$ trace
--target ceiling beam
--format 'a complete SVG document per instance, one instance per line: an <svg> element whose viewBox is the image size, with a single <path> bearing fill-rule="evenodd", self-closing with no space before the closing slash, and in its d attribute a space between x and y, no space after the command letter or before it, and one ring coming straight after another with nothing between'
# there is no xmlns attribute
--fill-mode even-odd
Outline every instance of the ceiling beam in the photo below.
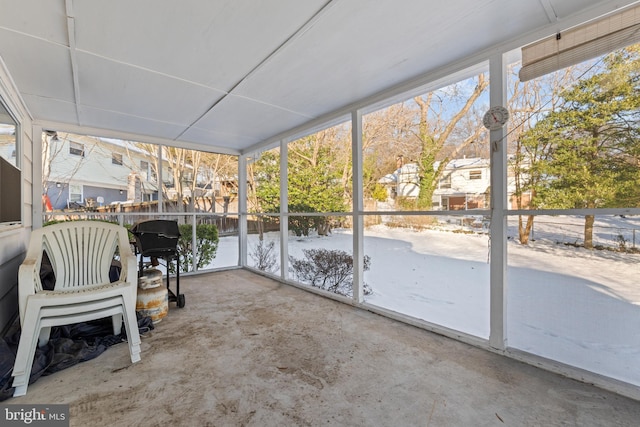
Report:
<svg viewBox="0 0 640 427"><path fill-rule="evenodd" d="M78 71L76 51L75 28L75 19L73 11L73 0L65 0L66 15L68 40L69 44L69 51L72 73L74 95L77 124L82 125L80 110L81 101L80 100L79 88Z"/></svg>
<svg viewBox="0 0 640 427"><path fill-rule="evenodd" d="M541 3L549 20L550 23L554 23L554 22L558 21L558 17L551 3L551 0L540 0Z"/></svg>

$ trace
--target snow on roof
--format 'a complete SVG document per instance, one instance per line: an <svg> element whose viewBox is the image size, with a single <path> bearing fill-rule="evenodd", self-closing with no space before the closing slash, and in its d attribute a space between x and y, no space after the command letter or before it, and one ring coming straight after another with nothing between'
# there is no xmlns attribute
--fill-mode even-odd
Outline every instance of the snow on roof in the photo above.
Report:
<svg viewBox="0 0 640 427"><path fill-rule="evenodd" d="M447 164L446 169L455 169L469 167L489 167L489 159L477 158L463 158L461 159L453 159Z"/></svg>
<svg viewBox="0 0 640 427"><path fill-rule="evenodd" d="M397 176L394 172L394 174L388 174L384 176L378 180L378 183L385 184L389 184L396 183L397 181Z"/></svg>

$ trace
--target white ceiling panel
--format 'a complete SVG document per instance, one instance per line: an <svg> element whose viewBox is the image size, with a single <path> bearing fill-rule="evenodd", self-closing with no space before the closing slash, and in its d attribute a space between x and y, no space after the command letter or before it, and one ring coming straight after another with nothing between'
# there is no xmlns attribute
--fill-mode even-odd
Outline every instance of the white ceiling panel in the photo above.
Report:
<svg viewBox="0 0 640 427"><path fill-rule="evenodd" d="M640 0L483 0L430 1L418 0L135 0L0 0L0 56L36 123L58 124L62 131L66 127L134 137L141 140L166 141L234 152L246 152L311 125L318 126L374 95L396 96L433 81L444 81L447 75L514 48L632 4Z"/></svg>
<svg viewBox="0 0 640 427"><path fill-rule="evenodd" d="M221 148L228 149L227 153L238 153L238 146L249 146L253 144L256 139L236 134L230 134L220 131L200 128L193 126L180 136L180 141L190 142L195 144L213 146Z"/></svg>
<svg viewBox="0 0 640 427"><path fill-rule="evenodd" d="M32 94L44 98L53 98L71 102L75 102L71 67L71 62L69 58L69 49L61 45L49 43L41 39L27 36L0 28L0 55L8 67L15 82L23 94Z"/></svg>
<svg viewBox="0 0 640 427"><path fill-rule="evenodd" d="M148 135L155 138L174 139L184 130L184 126L158 121L154 121L147 118L122 114L117 112L100 110L98 109L85 106L80 108L81 121L83 125L96 129L115 130L119 132L128 133L139 135Z"/></svg>
<svg viewBox="0 0 640 427"><path fill-rule="evenodd" d="M199 128L218 131L228 135L237 135L254 140L259 140L265 134L275 135L283 126L293 127L309 121L312 117L298 114L275 106L257 102L247 98L232 96L228 96L195 124ZM236 114L241 110L246 114Z"/></svg>
<svg viewBox="0 0 640 427"><path fill-rule="evenodd" d="M297 30L301 23L310 19L328 0L274 0L266 1L244 0L206 1L195 0L160 2L156 0L113 0L106 2L74 1L74 12L77 17L77 48L101 55L114 60L132 64L203 84L225 91L229 90L261 60L267 57ZM140 19L149 16L141 26ZM141 44L147 47L143 52L140 48ZM158 13L159 6L163 12Z"/></svg>
<svg viewBox="0 0 640 427"><path fill-rule="evenodd" d="M42 97L37 95L23 94L22 96L26 104L30 106L30 112L34 117L47 118L47 121L66 123L73 125L78 125L78 122L76 110L76 104L73 102L68 102L53 98Z"/></svg>
<svg viewBox="0 0 640 427"><path fill-rule="evenodd" d="M185 125L190 125L194 118L203 114L216 101L225 94L224 93L189 82L117 62L109 61L99 57L83 53L78 53L78 68L80 100L81 104L109 111L118 111L132 116Z"/></svg>
<svg viewBox="0 0 640 427"><path fill-rule="evenodd" d="M35 38L39 38L50 43L68 46L67 25L67 18L64 1L20 0L0 0L0 28L4 28L20 34L29 35Z"/></svg>
<svg viewBox="0 0 640 427"><path fill-rule="evenodd" d="M431 3L390 0L378 0L373 8L367 0L339 2L316 24L238 87L235 93L278 105L311 116L317 108L329 110L348 104L349 100L366 98L378 91L455 61L461 53L466 57L503 41L505 31L511 32L510 36L548 22L540 3L536 1L511 2L497 10L490 7L490 0L472 2L462 9L454 2L446 2L436 7ZM442 19L441 15L456 16L457 32L450 31L451 21ZM381 20L398 24L387 27L378 25ZM456 46L455 50L442 47Z"/></svg>

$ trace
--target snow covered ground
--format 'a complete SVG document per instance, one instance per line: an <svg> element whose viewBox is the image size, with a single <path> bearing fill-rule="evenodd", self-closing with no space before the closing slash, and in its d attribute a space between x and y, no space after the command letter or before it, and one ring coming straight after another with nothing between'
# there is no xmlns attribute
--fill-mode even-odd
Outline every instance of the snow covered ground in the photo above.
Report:
<svg viewBox="0 0 640 427"><path fill-rule="evenodd" d="M638 282L640 254L607 250L587 250L574 245L582 242L583 218L567 217L536 217L533 240L528 247L518 244L514 217L509 229L507 281L508 285L507 314L509 346L640 386L640 286ZM489 337L489 236L480 229L473 233L462 233L459 226L443 224L439 229L416 230L379 225L365 230L364 250L371 258L371 269L365 273L365 280L373 289L373 294L366 297L368 303L484 338ZM640 230L640 217L596 217L595 244L616 248L623 244L628 247L640 244L635 242L635 232ZM289 237L290 256L302 257L302 249L309 248L341 249L352 253L352 235L350 230L335 230L329 237ZM237 237L221 238L219 250L213 266L237 265ZM257 240L257 236L249 236L249 253ZM265 239L278 239L277 233L269 233Z"/></svg>

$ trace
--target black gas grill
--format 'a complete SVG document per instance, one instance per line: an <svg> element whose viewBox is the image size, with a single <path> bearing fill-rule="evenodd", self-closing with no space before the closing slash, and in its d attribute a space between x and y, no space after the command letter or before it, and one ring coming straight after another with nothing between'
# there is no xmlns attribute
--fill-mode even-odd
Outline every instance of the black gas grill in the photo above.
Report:
<svg viewBox="0 0 640 427"><path fill-rule="evenodd" d="M180 294L179 290L179 276L180 270L177 246L180 234L178 225L176 221L166 220L149 220L136 223L131 229L136 241L136 250L140 257L138 274L141 278L145 265L154 265L156 260L161 259L165 260L166 264L167 276L166 280L169 297L169 301L175 301L178 307L181 308L185 306L185 299L184 294ZM173 293L170 288L169 264L174 260L176 261L176 292ZM143 258L150 258L149 262L145 263Z"/></svg>

